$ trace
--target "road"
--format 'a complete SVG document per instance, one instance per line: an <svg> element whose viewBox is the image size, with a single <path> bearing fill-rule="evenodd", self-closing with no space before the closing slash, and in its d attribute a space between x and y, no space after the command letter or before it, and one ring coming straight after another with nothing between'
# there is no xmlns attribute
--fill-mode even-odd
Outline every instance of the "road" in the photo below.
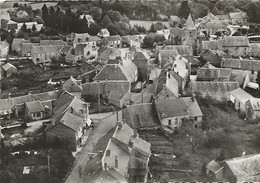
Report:
<svg viewBox="0 0 260 183"><path fill-rule="evenodd" d="M117 117L116 113L113 114L111 111L110 116L104 114L100 114L100 116L104 116L106 118L101 119L95 126L94 130L90 133L89 137L86 143L81 150L76 156L76 163L74 167L68 176L65 182L66 183L83 183L83 181L81 177L83 177L83 174L80 178L80 170L84 170L86 166L89 159L89 153L92 153L96 144L97 144L98 140L102 137L111 129L116 125ZM122 118L122 111L118 112L119 119L121 122Z"/></svg>
<svg viewBox="0 0 260 183"><path fill-rule="evenodd" d="M142 102L142 94L143 96L143 103L151 103L151 95L153 95L153 93L154 89L153 84L148 84L147 83L146 88L143 89L143 95L142 92L138 93L132 93L131 99L133 102L133 104L141 104Z"/></svg>

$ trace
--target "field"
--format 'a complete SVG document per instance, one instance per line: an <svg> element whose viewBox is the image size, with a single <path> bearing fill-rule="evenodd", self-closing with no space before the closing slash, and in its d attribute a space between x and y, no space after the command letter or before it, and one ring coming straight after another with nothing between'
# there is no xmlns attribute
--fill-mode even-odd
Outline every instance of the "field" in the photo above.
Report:
<svg viewBox="0 0 260 183"><path fill-rule="evenodd" d="M158 22L159 21L149 21L135 20L130 20L130 24L132 28L134 25L143 26L147 29L145 30L149 30L152 24L154 24ZM170 26L169 22L161 22L168 28L170 28Z"/></svg>

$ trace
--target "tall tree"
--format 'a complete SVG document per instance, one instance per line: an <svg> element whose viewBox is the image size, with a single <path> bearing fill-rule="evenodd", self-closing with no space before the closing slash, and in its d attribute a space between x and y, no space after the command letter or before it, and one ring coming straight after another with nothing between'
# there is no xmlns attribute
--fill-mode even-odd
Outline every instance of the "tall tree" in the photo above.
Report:
<svg viewBox="0 0 260 183"><path fill-rule="evenodd" d="M35 25L34 23L31 30L34 32L37 30Z"/></svg>
<svg viewBox="0 0 260 183"><path fill-rule="evenodd" d="M191 13L191 9L190 8L187 0L186 0L182 2L181 5L180 10L179 8L178 16L181 18L187 19L190 13Z"/></svg>
<svg viewBox="0 0 260 183"><path fill-rule="evenodd" d="M49 15L48 10L48 9L45 3L44 4L42 8L41 7L42 13L42 19L45 21L47 21Z"/></svg>
<svg viewBox="0 0 260 183"><path fill-rule="evenodd" d="M21 28L21 31L26 32L27 30L27 26L24 22Z"/></svg>

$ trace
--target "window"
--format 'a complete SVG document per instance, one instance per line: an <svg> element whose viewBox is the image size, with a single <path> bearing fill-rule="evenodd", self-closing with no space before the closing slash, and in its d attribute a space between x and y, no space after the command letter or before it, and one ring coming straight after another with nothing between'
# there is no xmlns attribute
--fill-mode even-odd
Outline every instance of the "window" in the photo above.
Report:
<svg viewBox="0 0 260 183"><path fill-rule="evenodd" d="M168 78L170 78L170 74L168 72Z"/></svg>
<svg viewBox="0 0 260 183"><path fill-rule="evenodd" d="M195 117L194 120L197 121L197 117Z"/></svg>
<svg viewBox="0 0 260 183"><path fill-rule="evenodd" d="M41 117L41 113L36 113L37 117Z"/></svg>
<svg viewBox="0 0 260 183"><path fill-rule="evenodd" d="M171 120L168 120L168 126L171 126Z"/></svg>
<svg viewBox="0 0 260 183"><path fill-rule="evenodd" d="M254 74L254 71L252 69L251 74Z"/></svg>
<svg viewBox="0 0 260 183"><path fill-rule="evenodd" d="M177 127L178 123L178 118L175 118L175 124Z"/></svg>
<svg viewBox="0 0 260 183"><path fill-rule="evenodd" d="M38 58L36 58L36 61L39 62L41 60Z"/></svg>

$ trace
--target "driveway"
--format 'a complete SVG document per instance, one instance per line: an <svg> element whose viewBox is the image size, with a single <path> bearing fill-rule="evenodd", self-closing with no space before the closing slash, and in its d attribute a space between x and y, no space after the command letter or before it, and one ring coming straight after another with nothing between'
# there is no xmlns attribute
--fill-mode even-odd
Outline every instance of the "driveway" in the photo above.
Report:
<svg viewBox="0 0 260 183"><path fill-rule="evenodd" d="M117 117L116 113L109 113L112 115L100 114L100 115L104 117L104 118L98 120L101 120L100 121L96 123L94 130L90 133L89 137L86 143L81 150L76 156L76 162L73 169L72 170L68 176L65 182L66 183L83 183L82 177L84 176L81 174L86 166L89 159L89 153L92 153L96 144L97 144L98 140L102 137L111 129L116 125ZM121 122L122 118L122 111L118 112L119 119ZM97 118L99 118L99 115L94 115Z"/></svg>

